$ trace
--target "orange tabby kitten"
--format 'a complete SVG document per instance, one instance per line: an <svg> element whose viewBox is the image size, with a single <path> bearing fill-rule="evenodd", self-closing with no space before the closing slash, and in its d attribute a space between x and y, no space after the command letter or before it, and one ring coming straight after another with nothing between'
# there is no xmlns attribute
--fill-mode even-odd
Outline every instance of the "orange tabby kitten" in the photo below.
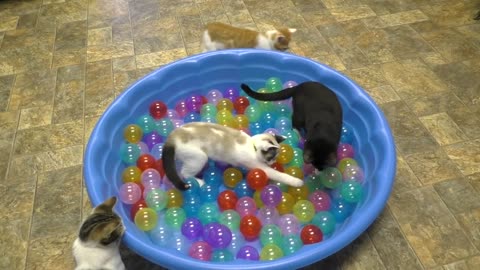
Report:
<svg viewBox="0 0 480 270"><path fill-rule="evenodd" d="M206 29L203 34L202 39L202 48L203 52L210 51L233 48L256 48L263 49L284 51L288 49L291 39L292 33L296 32L296 29L288 28L282 28L275 30L270 30L263 33L248 29L239 28L229 25L217 22L206 24Z"/></svg>

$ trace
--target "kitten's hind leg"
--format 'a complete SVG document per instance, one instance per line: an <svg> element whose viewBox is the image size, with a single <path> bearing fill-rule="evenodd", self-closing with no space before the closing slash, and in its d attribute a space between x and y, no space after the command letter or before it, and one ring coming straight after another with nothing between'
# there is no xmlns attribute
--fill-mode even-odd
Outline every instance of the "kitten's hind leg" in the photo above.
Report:
<svg viewBox="0 0 480 270"><path fill-rule="evenodd" d="M196 179L201 187L202 186L203 186L205 182L201 179L195 177L195 176L201 171L208 160L208 156L202 151L198 149L189 149L188 154L187 153L183 159L182 170L181 168L180 173L184 178L193 177L197 178Z"/></svg>

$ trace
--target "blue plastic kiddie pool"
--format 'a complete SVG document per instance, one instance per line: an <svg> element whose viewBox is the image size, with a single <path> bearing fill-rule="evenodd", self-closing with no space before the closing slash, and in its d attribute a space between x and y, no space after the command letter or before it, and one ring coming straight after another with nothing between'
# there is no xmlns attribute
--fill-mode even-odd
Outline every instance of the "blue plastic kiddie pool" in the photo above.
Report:
<svg viewBox="0 0 480 270"><path fill-rule="evenodd" d="M119 147L123 141L123 128L137 119L141 115L147 112L149 104L154 100L163 100L170 108L178 100L192 93L205 93L210 89L224 89L229 86L238 86L244 82L254 87L260 87L266 79L273 76L298 82L309 81L319 81L337 93L344 109L344 123L354 130L355 140L356 158L363 167L365 174L365 196L349 219L337 227L333 235L320 243L306 246L294 254L274 261L258 261L254 262L237 260L226 263L205 262L193 259L172 249L165 249L154 245L146 234L135 227L127 208L119 202L116 209L123 219L126 227L126 233L123 240L130 248L150 261L171 269L270 269L294 269L306 266L321 260L345 247L366 230L377 217L385 206L393 185L396 168L396 156L394 143L390 129L384 115L368 94L352 81L338 72L326 66L308 59L290 54L272 51L246 50L227 50L205 53L178 60L159 69L138 81L118 97L107 109L92 132L86 151L84 163L85 180L88 192L93 205L98 205L109 197L118 194L118 189L122 183L121 174L124 167L119 157Z"/></svg>

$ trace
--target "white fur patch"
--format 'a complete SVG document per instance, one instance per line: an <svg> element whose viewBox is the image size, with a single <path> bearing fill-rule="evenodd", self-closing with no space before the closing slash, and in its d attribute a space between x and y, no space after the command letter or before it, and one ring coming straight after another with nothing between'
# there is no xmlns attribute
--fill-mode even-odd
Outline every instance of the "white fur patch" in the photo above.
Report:
<svg viewBox="0 0 480 270"><path fill-rule="evenodd" d="M81 240L77 238L74 242L73 247L73 254L76 262L76 266L75 270L99 269L110 270L124 270L125 267L120 256L118 242L113 243L105 247L92 243L79 241Z"/></svg>

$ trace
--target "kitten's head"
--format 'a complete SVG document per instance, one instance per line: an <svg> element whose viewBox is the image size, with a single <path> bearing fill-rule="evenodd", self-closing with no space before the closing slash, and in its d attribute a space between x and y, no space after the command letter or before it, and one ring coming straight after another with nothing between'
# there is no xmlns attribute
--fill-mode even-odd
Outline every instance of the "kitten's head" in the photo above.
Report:
<svg viewBox="0 0 480 270"><path fill-rule="evenodd" d="M260 161L269 165L272 165L275 161L279 153L280 145L285 139L284 137L278 135L274 135L267 133L262 133L264 134L259 134L252 136L254 142L255 150L257 154L257 157Z"/></svg>
<svg viewBox="0 0 480 270"><path fill-rule="evenodd" d="M124 232L123 224L121 218L112 210L117 200L116 197L111 197L93 209L92 212L83 223L79 232L79 237L82 242L93 242L103 246L106 246L112 243L118 243Z"/></svg>
<svg viewBox="0 0 480 270"><path fill-rule="evenodd" d="M270 38L272 46L275 50L284 51L288 50L289 48L289 43L291 42L292 34L296 32L297 30L298 29L290 28L278 28L280 29L267 31L267 36Z"/></svg>
<svg viewBox="0 0 480 270"><path fill-rule="evenodd" d="M310 163L317 169L321 171L327 167L335 166L337 157L336 152L338 143L333 140L320 137L312 136L312 138L307 138L304 147L303 157L306 164Z"/></svg>

